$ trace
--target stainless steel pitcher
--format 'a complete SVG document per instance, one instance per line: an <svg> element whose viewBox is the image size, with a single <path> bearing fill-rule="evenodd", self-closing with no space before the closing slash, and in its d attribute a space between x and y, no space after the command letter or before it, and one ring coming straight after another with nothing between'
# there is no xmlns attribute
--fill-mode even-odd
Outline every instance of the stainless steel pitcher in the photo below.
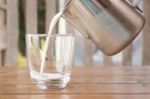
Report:
<svg viewBox="0 0 150 99"><path fill-rule="evenodd" d="M64 11L64 13L62 17L75 27L78 30L86 37L92 41L104 54L109 55L113 55L119 52L129 45L136 37L139 34L143 27L145 22L145 18L143 17L142 12L137 6L140 1L141 0L135 0L138 2L134 5L133 5L126 0L71 0L66 7Z"/></svg>

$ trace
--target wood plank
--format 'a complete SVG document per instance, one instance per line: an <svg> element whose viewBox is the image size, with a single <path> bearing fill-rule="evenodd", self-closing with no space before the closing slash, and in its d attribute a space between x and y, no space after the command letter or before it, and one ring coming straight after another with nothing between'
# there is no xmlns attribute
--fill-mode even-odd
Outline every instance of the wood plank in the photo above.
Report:
<svg viewBox="0 0 150 99"><path fill-rule="evenodd" d="M7 49L6 48L6 44L7 46L6 41L6 26L5 22L6 18L6 13L4 9L2 7L1 9L2 5L5 5L5 1L4 0L0 0L0 5L1 3L0 7L0 65L2 65L3 61L2 63L3 58L2 60L3 55L2 57L3 53L2 54L3 50Z"/></svg>
<svg viewBox="0 0 150 99"><path fill-rule="evenodd" d="M135 74L139 74L137 76L140 75L148 75L146 76L150 75L150 67L148 64L147 66L145 65L144 67L140 66L125 66L127 67L119 66L108 66L94 67L90 66L80 67L77 66L73 67L72 71L74 75L97 75L95 74L104 75L128 75L132 76L134 75L136 76ZM27 67L25 68L18 68L14 65L11 67L0 67L0 80L1 78L1 77L5 75L6 72L8 72L8 74L6 74L7 76L9 76L7 75L12 76L12 74L16 75L18 74L25 75L25 78L28 73L28 69ZM4 74L1 72L5 72ZM13 70L10 72L8 71Z"/></svg>
<svg viewBox="0 0 150 99"><path fill-rule="evenodd" d="M0 94L3 95L8 94L6 95L21 94L150 94L149 89L150 89L149 85L150 85L149 83L144 84L142 83L135 83L133 84L127 83L128 84L124 83L120 84L120 83L113 84L113 83L97 83L90 81L92 82L70 82L68 86L64 89L58 90L51 90L53 89L43 90L39 89L37 86L30 81L27 82L25 79L22 79L22 81L16 83L14 80L9 82L9 83L7 82L1 83L0 88Z"/></svg>
<svg viewBox="0 0 150 99"><path fill-rule="evenodd" d="M124 83L120 84L121 83L112 84L114 83L96 83L92 81L90 82L70 82L68 86L64 89L58 90L51 90L53 89L43 90L39 89L35 84L31 83L31 81L28 81L28 82L24 79L22 79L23 82L16 82L14 80L9 82L10 83L6 82L1 83L0 88L0 94L3 95L8 94L6 95L17 94L150 94L150 90L149 92L150 87L150 83L142 84L144 83L137 83L133 84L127 83L128 84Z"/></svg>
<svg viewBox="0 0 150 99"><path fill-rule="evenodd" d="M118 94L120 95L112 94L91 94L93 95L85 94L79 94L81 95L74 94L60 95L56 94L52 95L45 94L47 95L42 94L44 95L17 95L19 96L15 95L0 95L0 98L3 99L149 99L150 97L150 95L148 94L142 94L138 95L134 94Z"/></svg>
<svg viewBox="0 0 150 99"><path fill-rule="evenodd" d="M150 25L150 15L149 10L150 12L150 5L149 7L150 3L150 0L144 0L144 15L145 13L146 22L143 35L143 64L146 65L150 64L150 42L149 44L150 40L150 27L149 29Z"/></svg>
<svg viewBox="0 0 150 99"><path fill-rule="evenodd" d="M18 18L18 0L7 0L7 45L6 56L6 60L5 64L8 65L12 65L13 63L13 65L17 64L16 58L17 58L18 45L19 29L18 23L19 25Z"/></svg>
<svg viewBox="0 0 150 99"><path fill-rule="evenodd" d="M132 51L133 44L132 46L133 43L129 45L123 52L123 65L132 65L132 53L133 49Z"/></svg>
<svg viewBox="0 0 150 99"><path fill-rule="evenodd" d="M0 66L4 66L5 64L6 52L5 48L4 50L1 50L0 55Z"/></svg>
<svg viewBox="0 0 150 99"><path fill-rule="evenodd" d="M109 56L103 55L104 60L103 63L105 65L110 65L108 66L113 65L112 58L112 56Z"/></svg>
<svg viewBox="0 0 150 99"><path fill-rule="evenodd" d="M132 82L134 78L141 76L141 78L144 78L148 80L150 73L150 67L143 67L145 66L137 67L129 66L125 67L125 68L121 66L117 67L113 67L105 66L106 67L93 68L89 67L83 68L84 67L78 68L74 68L73 71L73 75L71 81L67 87L59 90L55 89L42 90L38 88L33 84L29 78L29 75L26 69L8 68L0 68L0 98L4 99L17 98L22 99L33 98L40 99L44 98L63 99L69 98L74 99L103 99L149 99L150 97L149 89L150 81L146 83L142 82ZM120 81L122 77L127 77L125 82L120 83L114 82L112 81ZM107 79L101 79L102 77Z"/></svg>
<svg viewBox="0 0 150 99"><path fill-rule="evenodd" d="M37 0L26 0L26 4L24 5L26 5L25 10L26 26L26 33L35 34L39 33L38 32L38 28L37 30L38 26L37 19Z"/></svg>
<svg viewBox="0 0 150 99"><path fill-rule="evenodd" d="M36 87L31 81L29 77L29 73L27 72L27 68L25 69L7 68L8 69L0 68L0 91L1 95L10 95L17 94L21 95L28 94L32 95L37 94L47 94L51 95L56 94L150 94L150 80L148 79L150 74L150 67L136 67L130 66L124 67L120 66L118 67L114 67L104 66L106 67L96 68L92 68L88 67L84 68L74 68L72 74L71 82L69 84L65 89L57 90L52 90L50 89L46 90L42 90ZM138 79L142 80L146 80L146 82L142 81L138 81ZM14 89L16 90L11 90Z"/></svg>
<svg viewBox="0 0 150 99"><path fill-rule="evenodd" d="M48 33L50 23L53 17L56 13L57 7L57 0L46 0L46 33ZM55 30L54 32L56 32Z"/></svg>
<svg viewBox="0 0 150 99"><path fill-rule="evenodd" d="M0 66L2 66L2 52L0 52Z"/></svg>
<svg viewBox="0 0 150 99"><path fill-rule="evenodd" d="M84 55L84 65L88 66L92 66L93 62L93 58L92 47L93 49L92 43L89 39L85 38L84 39L84 52L85 50Z"/></svg>
<svg viewBox="0 0 150 99"><path fill-rule="evenodd" d="M0 4L0 9L6 10L7 8L7 6L3 3ZM2 0L2 1L3 1L4 0Z"/></svg>
<svg viewBox="0 0 150 99"><path fill-rule="evenodd" d="M111 84L113 85L122 84L120 85L125 84L130 85L130 84L132 85L137 84L135 85L141 84L145 85L150 84L150 81L149 76L150 74L137 74L139 75L131 74L132 73L128 74L123 74L117 75L114 73L113 75L109 74L99 74L95 73L94 75L94 72L91 76L91 74L80 74L80 73L78 74L74 72L73 71L71 78L70 84L68 85L73 84L85 84L83 83L88 84ZM7 79L6 80L6 75L0 75L1 79L1 80L5 80L0 82L1 85L6 85L11 84L16 86L18 85L20 86L28 84L28 85L33 86L31 85L35 86L36 85L32 84L31 80L29 78L29 74L23 74L19 72L20 74L20 76L17 76L18 73L15 74L14 71L11 76L11 74L7 75ZM82 67L81 70L83 70ZM23 76L24 78L21 77ZM16 78L17 77L19 78ZM23 81L25 82L22 82Z"/></svg>

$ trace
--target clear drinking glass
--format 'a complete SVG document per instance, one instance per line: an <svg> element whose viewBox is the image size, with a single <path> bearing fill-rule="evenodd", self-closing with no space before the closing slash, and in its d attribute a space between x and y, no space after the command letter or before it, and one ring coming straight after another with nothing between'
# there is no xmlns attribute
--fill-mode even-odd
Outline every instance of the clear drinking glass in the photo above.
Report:
<svg viewBox="0 0 150 99"><path fill-rule="evenodd" d="M37 84L36 85L43 89L52 88L64 88L70 80L71 71L73 58L74 54L75 36L72 34L67 34L63 35L59 34L50 35L46 34L28 34L26 35L27 53L27 60L29 68L30 74L30 76L33 82ZM44 55L45 45L46 40L49 36L48 48L46 51L46 55ZM45 59L44 63L44 68L43 66L42 68L42 64L43 56ZM41 69L43 68L43 70Z"/></svg>

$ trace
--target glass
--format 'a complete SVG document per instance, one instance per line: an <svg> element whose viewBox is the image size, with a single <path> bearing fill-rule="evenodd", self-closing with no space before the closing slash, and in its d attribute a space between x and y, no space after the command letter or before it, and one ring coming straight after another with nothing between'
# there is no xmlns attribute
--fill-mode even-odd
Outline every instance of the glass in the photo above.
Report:
<svg viewBox="0 0 150 99"><path fill-rule="evenodd" d="M26 35L27 53L27 60L29 68L30 74L30 76L33 82L39 87L43 89L52 88L63 88L67 85L70 80L71 71L73 58L74 54L75 36L72 34L67 34L63 35L59 34L50 35L44 34L28 34ZM45 43L48 36L49 36L48 48L46 51L46 56L44 57L44 53ZM44 67L42 67L41 62L42 64L43 56L45 59L45 63ZM41 69L43 68L43 70Z"/></svg>

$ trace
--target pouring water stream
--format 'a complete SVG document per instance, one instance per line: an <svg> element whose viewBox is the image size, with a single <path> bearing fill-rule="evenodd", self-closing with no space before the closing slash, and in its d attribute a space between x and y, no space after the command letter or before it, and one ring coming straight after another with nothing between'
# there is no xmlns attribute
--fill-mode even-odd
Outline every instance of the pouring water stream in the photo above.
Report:
<svg viewBox="0 0 150 99"><path fill-rule="evenodd" d="M50 39L50 36L47 36L46 41L44 46L44 50L42 58L41 66L40 71L40 73L43 73L45 66L46 54L47 52ZM58 22L60 18L63 14L62 10L61 12L57 13L53 18L50 24L49 28L48 35L51 35L56 24Z"/></svg>

